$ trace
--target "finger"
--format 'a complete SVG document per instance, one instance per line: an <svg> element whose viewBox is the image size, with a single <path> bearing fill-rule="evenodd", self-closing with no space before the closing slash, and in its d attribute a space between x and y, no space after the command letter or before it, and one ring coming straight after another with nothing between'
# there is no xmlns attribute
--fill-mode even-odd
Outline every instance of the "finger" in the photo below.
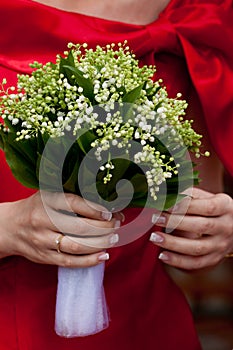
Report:
<svg viewBox="0 0 233 350"><path fill-rule="evenodd" d="M98 237L87 238L79 237L77 238L73 237L69 237L70 241L75 240L75 243L80 245L81 246L84 253L89 253L89 251L92 247L96 251L97 247L99 249L104 249L112 247L119 241L119 235L117 234L110 234L110 235Z"/></svg>
<svg viewBox="0 0 233 350"><path fill-rule="evenodd" d="M204 235L195 232L185 231L180 230L176 229L173 233L175 236L182 237L190 239L199 239Z"/></svg>
<svg viewBox="0 0 233 350"><path fill-rule="evenodd" d="M47 261L44 263L55 265L66 267L74 268L77 267L88 267L97 265L103 262L104 261L108 260L109 256L105 251L101 251L97 253L90 254L84 255L75 255L63 253L58 253L55 251L50 251Z"/></svg>
<svg viewBox="0 0 233 350"><path fill-rule="evenodd" d="M118 242L119 238L118 234L111 234L111 235L99 237L89 238L78 238L66 236L62 236L62 239L60 239L59 247L57 246L56 241L57 238L55 240L55 245L54 249L58 250L58 247L61 252L63 252L71 254L88 254L93 253L105 248L109 248L111 247ZM61 234L60 236L56 236L56 237L61 237Z"/></svg>
<svg viewBox="0 0 233 350"><path fill-rule="evenodd" d="M48 214L53 225L51 228L55 231L61 232L65 234L75 235L80 236L98 236L105 235L113 233L115 229L120 227L120 222L114 218L110 221L103 221L72 216L52 210L48 210Z"/></svg>
<svg viewBox="0 0 233 350"><path fill-rule="evenodd" d="M185 255L175 253L168 251L162 251L159 256L158 258L165 263L171 266L182 269L189 270L196 270L212 266L214 266L220 262L221 258L215 254L214 253L202 256L196 257Z"/></svg>
<svg viewBox="0 0 233 350"><path fill-rule="evenodd" d="M48 237L49 241L49 245L46 247L50 250L56 250L54 251L65 253L77 255L80 254L86 254L97 253L95 252L102 250L99 248L93 247L89 247L85 245L80 244L78 240L74 238L71 238L62 234L58 234L51 233Z"/></svg>
<svg viewBox="0 0 233 350"><path fill-rule="evenodd" d="M232 207L232 198L224 193L218 193L220 194L208 195L208 197L196 198L191 199L189 198L185 198L179 203L171 210L173 214L192 214L204 216L209 216L213 217L220 216L229 211Z"/></svg>
<svg viewBox="0 0 233 350"><path fill-rule="evenodd" d="M208 237L204 237L201 239L189 239L181 237L174 236L160 232L153 232L151 235L150 240L157 245L164 249L182 254L194 256L200 256L212 253L216 251L216 245L215 240L213 243L213 238Z"/></svg>
<svg viewBox="0 0 233 350"><path fill-rule="evenodd" d="M92 218L98 220L103 220L110 221L112 218L112 213L102 206L84 199L84 198L73 194L65 193L50 193L45 191L41 191L41 197L44 203L48 206L58 211L64 211L69 213L78 214L85 217Z"/></svg>
<svg viewBox="0 0 233 350"><path fill-rule="evenodd" d="M213 194L213 193L206 191L197 187L193 187L189 188L182 192L184 194L185 194L191 198L207 198L212 196Z"/></svg>
<svg viewBox="0 0 233 350"><path fill-rule="evenodd" d="M164 213L160 217L161 222L155 224L165 228L166 232L169 233L176 229L186 231L188 231L192 233L196 233L198 235L209 234L213 235L219 233L219 231L227 231L229 223L228 221L220 217L209 217L186 215L187 216L181 215L176 215ZM163 222L161 221L163 217Z"/></svg>

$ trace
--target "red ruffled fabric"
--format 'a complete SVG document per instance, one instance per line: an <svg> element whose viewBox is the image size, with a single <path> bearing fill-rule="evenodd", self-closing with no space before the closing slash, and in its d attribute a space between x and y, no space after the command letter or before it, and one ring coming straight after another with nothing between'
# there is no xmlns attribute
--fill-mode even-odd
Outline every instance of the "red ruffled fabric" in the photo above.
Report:
<svg viewBox="0 0 233 350"><path fill-rule="evenodd" d="M0 80L6 76L10 85L16 84L16 73L31 72L27 65L36 59L41 62L54 61L57 53L65 50L68 42L87 42L89 46L104 45L108 43L128 40L130 46L142 63L156 64L158 76L163 78L170 94L174 96L177 92L181 92L188 101L191 89L195 88L201 105L200 113L203 113L213 145L227 169L233 173L232 148L233 123L232 118L233 64L232 1L212 1L195 0L191 1L172 0L156 21L148 25L131 25L62 11L27 0L0 0ZM12 257L2 260L0 264L0 339L0 350L37 350L53 348L59 350L70 350L74 349L89 350L97 349L108 350L151 349L199 350L200 348L193 325L191 314L179 290L163 271L162 264L156 258L159 252L148 240L149 234L126 246L110 250L111 258L106 267L105 288L112 320L108 329L94 336L81 339L63 339L57 336L53 330L57 276L57 267L38 265L19 257ZM29 196L33 191L25 188L14 179L1 152L0 157L0 201L10 201ZM132 210L127 213L127 219L133 218L137 213ZM150 220L150 215L144 220Z"/></svg>

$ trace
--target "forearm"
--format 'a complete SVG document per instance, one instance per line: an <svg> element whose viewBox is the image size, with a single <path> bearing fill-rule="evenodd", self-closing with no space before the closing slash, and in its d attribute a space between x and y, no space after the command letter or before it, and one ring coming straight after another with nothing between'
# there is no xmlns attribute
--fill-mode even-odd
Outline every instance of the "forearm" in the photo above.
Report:
<svg viewBox="0 0 233 350"><path fill-rule="evenodd" d="M3 258L15 254L16 236L16 229L13 229L15 220L14 213L14 208L15 204L14 203L10 203L6 202L8 203L0 203L0 258Z"/></svg>

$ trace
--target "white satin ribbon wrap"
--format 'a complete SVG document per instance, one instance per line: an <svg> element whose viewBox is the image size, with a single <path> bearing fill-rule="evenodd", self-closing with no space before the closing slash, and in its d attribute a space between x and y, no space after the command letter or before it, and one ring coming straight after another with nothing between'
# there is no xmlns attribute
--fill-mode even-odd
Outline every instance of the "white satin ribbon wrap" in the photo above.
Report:
<svg viewBox="0 0 233 350"><path fill-rule="evenodd" d="M104 291L103 282L105 263L100 264L92 267L80 268L70 268L58 267L58 279L57 296L56 309L55 330L58 335L65 337L78 337L85 336L97 333L108 327L109 323L108 311Z"/></svg>

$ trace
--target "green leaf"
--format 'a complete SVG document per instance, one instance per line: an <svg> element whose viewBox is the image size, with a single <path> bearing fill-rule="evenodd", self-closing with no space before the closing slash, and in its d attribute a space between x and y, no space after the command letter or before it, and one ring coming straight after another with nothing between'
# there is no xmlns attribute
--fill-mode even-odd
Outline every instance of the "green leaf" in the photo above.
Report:
<svg viewBox="0 0 233 350"><path fill-rule="evenodd" d="M139 97L144 84L142 84L138 86L132 90L128 92L123 96L122 101L126 103L134 103Z"/></svg>
<svg viewBox="0 0 233 350"><path fill-rule="evenodd" d="M8 142L13 147L19 152L27 159L28 159L31 164L35 165L36 163L36 158L37 150L36 143L36 139L31 139L19 141L14 141L12 137L12 140L9 140L11 138L8 138Z"/></svg>
<svg viewBox="0 0 233 350"><path fill-rule="evenodd" d="M40 131L41 130L38 130L37 143L37 152L40 154L42 154L44 150L46 144L49 138L49 135L45 133L42 134Z"/></svg>
<svg viewBox="0 0 233 350"><path fill-rule="evenodd" d="M42 185L42 189L47 190L55 190L60 191L62 188L61 177L62 179L61 175L62 169L61 171L60 163L58 166L55 162L48 158L47 159L44 154L42 158L38 153L37 163L37 167L36 165L37 171L37 175L40 180L40 188Z"/></svg>
<svg viewBox="0 0 233 350"><path fill-rule="evenodd" d="M193 179L194 185L198 185L199 184L201 180L199 176L199 171L198 170L194 170L193 173ZM195 166L197 165L193 163L194 168Z"/></svg>
<svg viewBox="0 0 233 350"><path fill-rule="evenodd" d="M73 171L74 165L76 163L80 164L82 160L82 153L77 143L78 142L74 142L70 148L68 147L70 146L65 146L65 150L69 148L69 150L66 155L62 170L62 182L65 183L67 182L71 175Z"/></svg>
<svg viewBox="0 0 233 350"><path fill-rule="evenodd" d="M15 135L10 132L9 133L2 135L3 148L4 150L7 162L17 180L27 187L38 188L38 182L36 176L36 169L35 171L36 163L36 142L34 139L18 141L15 140Z"/></svg>
<svg viewBox="0 0 233 350"><path fill-rule="evenodd" d="M83 72L77 68L72 66L71 66L66 65L62 67L73 76L74 74L76 82L79 86L83 88L83 94L91 101L93 101L94 97L94 89L92 81L90 79L86 78L83 76Z"/></svg>
<svg viewBox="0 0 233 350"><path fill-rule="evenodd" d="M72 72L66 69L66 65L67 66L75 67L74 59L73 55L72 50L71 50L66 58L64 58L61 56L60 55L60 60L59 73L64 75L68 80L71 85L75 84L74 83L74 79L72 77Z"/></svg>
<svg viewBox="0 0 233 350"><path fill-rule="evenodd" d="M164 210L166 210L172 207L177 203L181 201L182 199L186 197L186 195L180 194L167 194L165 202L163 209ZM157 209L157 206L156 207Z"/></svg>
<svg viewBox="0 0 233 350"><path fill-rule="evenodd" d="M147 196L148 191L148 187L147 182L145 175L141 174L135 174L130 180L135 189L134 198L139 198L143 196Z"/></svg>
<svg viewBox="0 0 233 350"><path fill-rule="evenodd" d="M65 163L65 159L68 153L69 155L70 141L68 138L64 137L50 138L48 144L47 142L45 148L42 147L44 146L47 138L46 135L41 135L39 143L40 143L40 151L38 146L38 151L37 158L38 156L37 167L37 177L41 176L40 177L40 181L47 190L49 188L54 189L61 190L63 179L63 167ZM42 137L45 136L45 139ZM67 173L66 177L67 180Z"/></svg>
<svg viewBox="0 0 233 350"><path fill-rule="evenodd" d="M9 143L8 143L4 145L4 150L7 162L15 178L25 186L30 188L34 188L38 189L39 185L36 175L36 168L34 163L30 162L30 160Z"/></svg>
<svg viewBox="0 0 233 350"><path fill-rule="evenodd" d="M97 136L91 131L89 130L85 132L77 139L77 143L84 154L86 154L92 149L91 144L91 143L97 139Z"/></svg>
<svg viewBox="0 0 233 350"><path fill-rule="evenodd" d="M0 128L0 147L3 151L4 150L4 146L6 138L6 135L4 131Z"/></svg>
<svg viewBox="0 0 233 350"><path fill-rule="evenodd" d="M122 95L123 96L127 93L125 87L123 86L118 87L120 88L116 88L116 91Z"/></svg>
<svg viewBox="0 0 233 350"><path fill-rule="evenodd" d="M66 192L75 193L76 193L76 190L78 181L79 163L80 162L75 162L73 168L72 172L71 172L70 176L66 182L64 184L63 182L63 187Z"/></svg>
<svg viewBox="0 0 233 350"><path fill-rule="evenodd" d="M149 97L151 95L152 96L156 95L158 91L162 88L162 86L158 86L154 91L154 86L151 87L147 89L145 89L146 91L147 96Z"/></svg>
<svg viewBox="0 0 233 350"><path fill-rule="evenodd" d="M4 121L4 125L8 127L10 132L14 133L15 134L19 131L21 130L21 121L18 123L14 125L12 123L8 118L5 118Z"/></svg>
<svg viewBox="0 0 233 350"><path fill-rule="evenodd" d="M117 156L119 157L112 160L112 164L114 165L114 169L112 170L111 171L112 177L111 181L104 185L106 189L105 191L110 195L111 194L116 193L116 186L120 179L127 178L127 176L125 176L126 172L129 167L131 163L131 161L123 158L120 158L120 156Z"/></svg>

